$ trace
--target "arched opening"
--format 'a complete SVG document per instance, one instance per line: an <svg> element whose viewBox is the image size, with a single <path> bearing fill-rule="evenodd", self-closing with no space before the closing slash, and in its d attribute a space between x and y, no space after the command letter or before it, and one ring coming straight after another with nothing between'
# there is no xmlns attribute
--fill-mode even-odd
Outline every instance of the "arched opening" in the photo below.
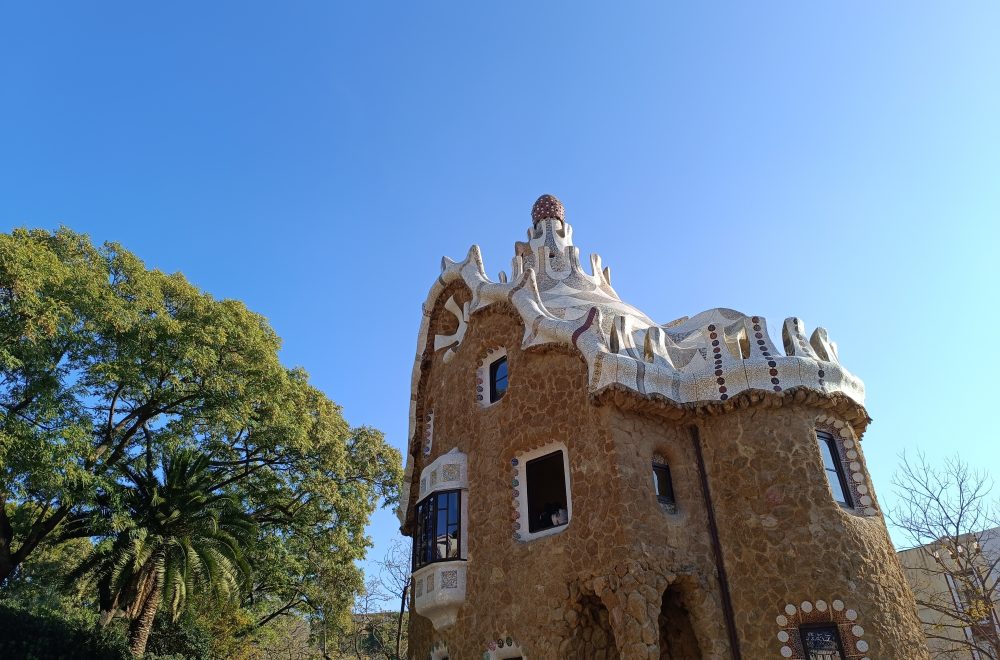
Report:
<svg viewBox="0 0 1000 660"><path fill-rule="evenodd" d="M683 602L681 592L674 586L670 586L664 593L660 613L658 618L660 655L661 660L700 660L702 656L690 619L689 613Z"/></svg>
<svg viewBox="0 0 1000 660"><path fill-rule="evenodd" d="M608 610L596 595L590 594L582 597L574 608L576 619L571 626L572 630L565 657L580 658L601 658L609 660L617 660L619 656Z"/></svg>

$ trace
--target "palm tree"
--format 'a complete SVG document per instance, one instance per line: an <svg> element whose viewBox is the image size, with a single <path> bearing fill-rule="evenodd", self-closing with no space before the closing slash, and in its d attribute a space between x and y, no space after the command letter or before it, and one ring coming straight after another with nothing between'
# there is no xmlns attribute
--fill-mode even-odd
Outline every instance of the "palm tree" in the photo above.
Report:
<svg viewBox="0 0 1000 660"><path fill-rule="evenodd" d="M117 614L129 619L129 646L137 657L144 653L155 616L161 604L167 604L174 619L183 611L188 595L200 590L234 598L244 585L250 569L243 557L243 549L255 537L256 527L234 496L218 488L208 456L191 450L181 449L164 455L156 471L148 460L145 471L139 472L124 467L120 494L123 515L114 517L119 521L75 572L77 576L89 576L99 589L101 605L101 625L105 625Z"/></svg>

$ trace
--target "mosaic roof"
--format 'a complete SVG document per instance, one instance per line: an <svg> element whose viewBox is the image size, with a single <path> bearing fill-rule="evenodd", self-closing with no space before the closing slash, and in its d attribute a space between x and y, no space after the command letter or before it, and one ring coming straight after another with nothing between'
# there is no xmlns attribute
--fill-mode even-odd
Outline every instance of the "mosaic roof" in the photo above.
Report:
<svg viewBox="0 0 1000 660"><path fill-rule="evenodd" d="M448 284L461 280L472 292L472 300L461 307L450 297L444 307L459 320L454 334L434 336L434 351L443 349L446 362L461 345L471 314L497 303L510 302L521 315L525 329L521 348L550 344L574 346L583 356L589 369L589 389L593 394L616 384L645 397L661 397L678 404L722 402L749 389L776 393L801 386L825 393L842 393L860 405L864 405L864 384L840 365L836 345L819 326L808 337L802 320L786 318L781 327L782 351L772 341L765 318L719 307L663 324L656 323L637 308L621 300L611 284L610 271L596 254L590 256L590 273L583 268L562 203L552 195L542 195L532 208L532 224L525 242L516 242L510 277L501 271L497 282L487 277L479 247L473 244L463 262L443 258L441 274L425 302L417 352L425 348L432 310ZM412 393L415 398L422 357L419 353L413 370ZM411 439L416 430L415 399L411 401Z"/></svg>

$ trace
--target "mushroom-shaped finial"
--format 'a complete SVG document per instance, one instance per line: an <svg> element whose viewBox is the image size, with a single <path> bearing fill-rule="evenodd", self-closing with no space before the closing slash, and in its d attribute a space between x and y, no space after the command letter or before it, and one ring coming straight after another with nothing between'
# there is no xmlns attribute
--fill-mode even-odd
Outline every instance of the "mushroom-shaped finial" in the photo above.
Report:
<svg viewBox="0 0 1000 660"><path fill-rule="evenodd" d="M532 208L531 212L533 223L536 224L546 219L557 219L561 221L565 221L565 211L562 203L554 195L544 194L537 199Z"/></svg>

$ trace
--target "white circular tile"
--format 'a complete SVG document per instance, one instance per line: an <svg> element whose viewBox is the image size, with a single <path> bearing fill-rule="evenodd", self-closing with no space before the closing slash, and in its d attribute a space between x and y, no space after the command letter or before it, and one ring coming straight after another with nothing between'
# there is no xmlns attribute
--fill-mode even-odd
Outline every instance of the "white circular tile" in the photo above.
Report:
<svg viewBox="0 0 1000 660"><path fill-rule="evenodd" d="M817 610L820 612L826 612L828 607L827 603L823 600L818 600L815 605Z"/></svg>
<svg viewBox="0 0 1000 660"><path fill-rule="evenodd" d="M848 609L845 613L846 618L852 621L856 620L857 618L857 612L852 609Z"/></svg>
<svg viewBox="0 0 1000 660"><path fill-rule="evenodd" d="M854 625L852 628L852 632L855 636L861 638L864 634L864 628L859 625Z"/></svg>
<svg viewBox="0 0 1000 660"><path fill-rule="evenodd" d="M780 626L782 627L787 626L788 622L787 618L783 615L778 615L776 618L776 623Z"/></svg>
<svg viewBox="0 0 1000 660"><path fill-rule="evenodd" d="M842 611L844 608L844 603L840 600L834 600L832 604L835 611Z"/></svg>
<svg viewBox="0 0 1000 660"><path fill-rule="evenodd" d="M806 613L810 613L813 609L813 607L812 603L808 601L804 601L801 605L801 610Z"/></svg>
<svg viewBox="0 0 1000 660"><path fill-rule="evenodd" d="M792 649L788 646L783 646L780 652L782 656L786 658L790 658L791 657L793 653Z"/></svg>
<svg viewBox="0 0 1000 660"><path fill-rule="evenodd" d="M848 459L853 460L857 459L858 455L857 451L856 451L852 449L846 452L846 455Z"/></svg>
<svg viewBox="0 0 1000 660"><path fill-rule="evenodd" d="M783 630L782 630L777 634L777 638L780 642L784 643L788 641L789 640L789 636L787 632Z"/></svg>
<svg viewBox="0 0 1000 660"><path fill-rule="evenodd" d="M785 607L785 612L789 615L793 615L795 614L797 610L795 606L796 605L788 604Z"/></svg>
<svg viewBox="0 0 1000 660"><path fill-rule="evenodd" d="M851 471L856 472L860 471L861 470L861 466L860 462L856 461L854 461L850 463L850 467Z"/></svg>
<svg viewBox="0 0 1000 660"><path fill-rule="evenodd" d="M852 475L852 480L856 482L857 483L864 481L864 476L859 472L853 472Z"/></svg>
<svg viewBox="0 0 1000 660"><path fill-rule="evenodd" d="M843 442L843 445L845 449L852 449L855 445L855 441L853 440L848 439Z"/></svg>
<svg viewBox="0 0 1000 660"><path fill-rule="evenodd" d="M869 648L868 643L864 640L858 640L856 644L856 648L861 652L867 652Z"/></svg>
<svg viewBox="0 0 1000 660"><path fill-rule="evenodd" d="M857 488L858 492L862 494L867 494L869 490L868 486L864 484L861 484L857 486Z"/></svg>
<svg viewBox="0 0 1000 660"><path fill-rule="evenodd" d="M864 506L868 506L872 504L872 500L870 496L866 495L863 495L860 499L860 503Z"/></svg>

